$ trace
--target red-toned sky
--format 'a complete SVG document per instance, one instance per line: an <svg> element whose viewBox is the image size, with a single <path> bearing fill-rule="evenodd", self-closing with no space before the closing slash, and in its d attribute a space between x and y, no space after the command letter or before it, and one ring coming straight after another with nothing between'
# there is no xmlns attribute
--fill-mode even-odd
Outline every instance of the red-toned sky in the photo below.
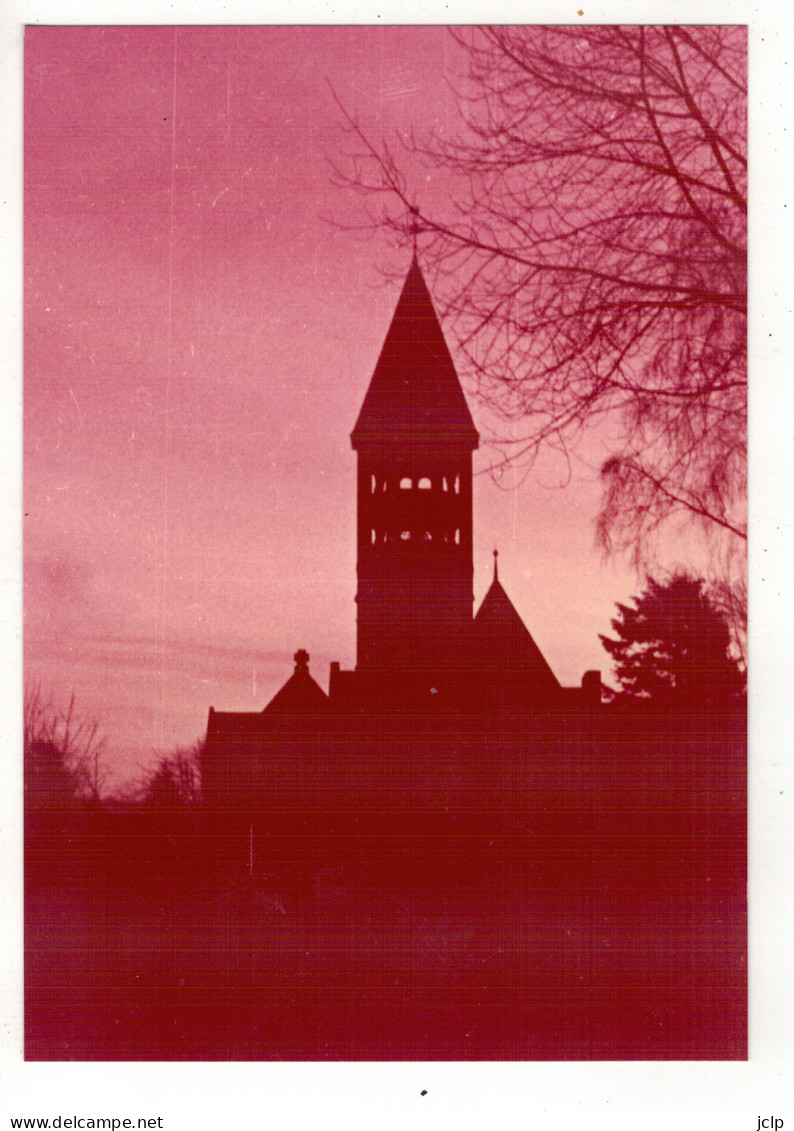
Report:
<svg viewBox="0 0 794 1131"><path fill-rule="evenodd" d="M291 672L295 648L309 649L313 674L326 685L330 660L355 662L355 458L348 441L398 295L381 273L407 270L407 254L381 237L363 241L324 217L352 225L362 220L361 198L333 184L329 163L343 144L331 87L370 131L456 125L456 106L444 80L464 65L446 31L437 27L29 27L25 37L25 670L61 705L74 690L79 715L99 722L115 762L125 770L203 734L208 708L260 710ZM481 474L475 488L475 592L478 601L490 581L495 544L505 586L561 681L577 684L586 668L609 668L596 633L608 630L614 603L637 588L627 569L600 561L591 527L598 500L597 474L581 464L563 490L559 468L541 467L516 491L500 489Z"/></svg>
<svg viewBox="0 0 794 1131"><path fill-rule="evenodd" d="M162 220L163 198L170 193L170 163L144 143L133 158L129 123L172 105L172 79L166 61L174 33L157 30L162 92L130 100L141 53L104 80L99 97L91 45L98 31L28 31L28 65L45 65L37 92L28 84L30 182L42 187L28 193L28 356L48 359L46 367L29 365L27 385L26 551L34 567L27 575L27 650L30 671L38 672L61 701L72 685L87 713L96 711L116 749L147 757L151 748L195 737L205 724L205 706L250 706L251 664L244 648L233 650L243 625L264 679L264 650L278 654L270 668L274 684L290 669L289 654L299 639L321 656L353 662L352 455L346 443L382 337L391 301L378 289L377 265L394 265L387 245L357 245L329 231L316 219L317 203L331 193L319 155L319 130L308 163L315 191L304 185L290 215L295 256L283 255L281 285L306 277L305 253L316 245L332 255L336 303L323 275L304 311L313 333L292 327L288 349L300 352L304 381L327 380L333 358L341 389L326 407L329 431L313 428L313 448L263 444L245 488L263 504L219 544L204 535L223 499L222 473L240 483L241 433L261 428L279 358L272 347L274 306L281 293L266 269L279 226L268 241L240 217L238 249L240 263L258 258L255 300L249 298L249 385L242 425L223 462L206 449L191 473L212 486L178 519L166 500L161 336L168 270L162 265L171 225ZM402 1117L414 1088L431 1088L433 1120L440 1109L463 1128L518 1114L756 1110L759 1096L784 1109L790 1096L790 1012L780 1005L790 984L786 897L791 892L791 593L794 479L791 475L793 318L791 317L793 6L784 0L657 2L642 11L643 19L750 22L752 171L751 269L751 853L753 919L761 928L751 955L753 1058L740 1072L698 1062L682 1065L423 1065L421 1085L414 1074L335 1064L330 1073L306 1075L303 1065L235 1065L233 1079L199 1066L19 1066L21 977L13 978L7 995L9 1073L19 1114L41 1114L42 1105L82 1112L89 1093L95 1111L147 1106L200 1128L228 1120L229 1095L247 1110L266 1110L272 1124L372 1126ZM593 634L604 629L621 580L593 556L588 523L595 503L531 483L517 500L480 483L477 497L477 592L482 593L493 539L499 538L505 584L559 673L567 679L557 642L566 642L572 679L582 668L604 662ZM405 0L372 8L334 5L333 11L231 2L219 7L18 0L0 10L0 123L10 160L2 168L0 245L6 253L5 343L12 359L1 454L8 553L1 586L0 620L7 638L4 670L7 751L16 750L16 52L22 22L435 18L433 7L406 7ZM195 436L216 438L243 370L229 350L228 325L217 312L231 309L229 292L200 318L205 354L227 326L218 368L202 365L202 388L222 388L193 426ZM103 219L91 203L101 176L129 164L127 200L144 195L148 227L160 257L153 267L135 250L117 215ZM3 949L22 970L18 795L11 754L2 825L6 873ZM586 19L638 19L638 4L620 0L598 8L545 1L528 6L479 4L476 10L443 6L438 18L570 21L585 7ZM167 575L170 617L184 625L186 609L196 601L207 621L162 632L163 556L155 557L166 516L195 549L189 573L202 594L179 606L175 598L186 581L171 567ZM294 562L335 563L326 592L337 594L304 637L305 588L294 590ZM285 507L274 509L273 462L304 482L293 495L304 507L322 498L327 516L319 523L304 511L304 531ZM385 101L370 87L369 112L418 116L428 107L427 81L435 84L437 53L427 65L420 92ZM96 418L113 418L111 388L138 426L122 460L122 444L106 441ZM96 143L79 152L61 137L63 115L84 128L98 122ZM232 615L212 595L231 583L218 560L227 544L239 597L230 601ZM313 398L296 382L294 438L304 437ZM106 246L104 279L90 286L85 246ZM345 97L361 83L361 57L351 73L348 52L336 64ZM319 66L314 67L312 112L332 119ZM203 213L226 185L205 172L201 197ZM429 50L404 49L399 62L414 78ZM230 638L226 668L198 646ZM61 336L52 333L53 300L66 291L73 306L61 309ZM306 468L312 450L330 453L324 477ZM241 568L258 573L258 600L247 601ZM93 344L70 329L73 309L92 328ZM102 396L81 397L91 372L102 372ZM280 98L281 82L258 68L271 103ZM106 644L109 663L96 656L108 634L129 641L123 650ZM221 56L219 72L242 63L239 49ZM264 181L268 147L257 146L259 186ZM205 107L204 130L224 112L224 92L213 120ZM366 33L369 43L390 35L384 28ZM184 297L188 276L173 259ZM73 349L85 354L80 364L65 365ZM148 387L152 408L134 392ZM230 191L213 208L236 203Z"/></svg>

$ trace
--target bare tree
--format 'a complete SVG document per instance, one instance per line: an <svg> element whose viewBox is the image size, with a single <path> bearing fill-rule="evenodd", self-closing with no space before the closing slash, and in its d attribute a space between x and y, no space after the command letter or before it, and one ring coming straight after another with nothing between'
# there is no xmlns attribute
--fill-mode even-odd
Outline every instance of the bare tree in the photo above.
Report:
<svg viewBox="0 0 794 1131"><path fill-rule="evenodd" d="M75 697L73 692L66 710L57 709L43 692L39 682L31 681L24 690L23 730L26 796L32 801L35 796L48 805L55 805L78 798L96 803L102 799L109 776L105 755L106 751L105 740L99 736L97 722L88 723L78 718L75 711Z"/></svg>
<svg viewBox="0 0 794 1131"><path fill-rule="evenodd" d="M170 753L160 757L145 786L144 803L151 810L169 813L196 813L201 801L201 760L204 742L200 740L188 747L179 747Z"/></svg>
<svg viewBox="0 0 794 1131"><path fill-rule="evenodd" d="M726 26L525 26L459 30L452 33L468 54L469 72L457 91L464 126L455 137L432 134L392 145L370 139L352 114L344 112L354 147L336 173L367 196L370 223L416 241L479 399L511 427L497 426L493 474L513 464L530 464L548 446L569 453L592 426L610 432L614 453L600 465L605 492L596 532L605 551L630 551L637 566L650 560L661 531L678 518L693 522L731 557L746 545L746 29ZM442 171L448 202L434 203L421 186ZM410 179L418 160L437 174Z"/></svg>

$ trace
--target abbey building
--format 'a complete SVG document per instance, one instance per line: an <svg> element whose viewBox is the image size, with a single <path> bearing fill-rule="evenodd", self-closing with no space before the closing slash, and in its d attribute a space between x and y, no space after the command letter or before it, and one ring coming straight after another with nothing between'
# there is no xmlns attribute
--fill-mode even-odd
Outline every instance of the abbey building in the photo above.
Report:
<svg viewBox="0 0 794 1131"><path fill-rule="evenodd" d="M310 675L306 650L296 652L294 673L261 713L229 713L210 710L204 768L205 794L226 778L227 789L245 788L245 773L232 788L229 761L237 762L241 742L248 750L247 764L268 762L265 747L275 731L329 728L332 718L354 720L386 712L393 718L403 715L524 717L528 714L595 708L600 701L600 673L586 672L580 688L562 688L502 586L495 554L493 582L475 615L473 605L473 544L472 455L480 441L421 270L414 256L351 438L357 457L357 653L355 669L347 671L332 663L328 696Z"/></svg>

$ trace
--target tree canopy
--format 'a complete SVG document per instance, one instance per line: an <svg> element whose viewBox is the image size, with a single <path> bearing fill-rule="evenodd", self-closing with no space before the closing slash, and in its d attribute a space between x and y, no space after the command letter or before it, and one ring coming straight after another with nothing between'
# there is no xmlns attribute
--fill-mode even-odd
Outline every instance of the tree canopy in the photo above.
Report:
<svg viewBox="0 0 794 1131"><path fill-rule="evenodd" d="M201 760L204 742L198 741L190 747L180 747L169 754L161 757L146 783L143 802L150 811L165 813L187 812L196 809L201 799Z"/></svg>
<svg viewBox="0 0 794 1131"><path fill-rule="evenodd" d="M612 658L622 698L629 700L646 700L657 704L690 708L726 705L744 694L745 680L739 664L731 653L731 635L725 618L709 598L702 580L679 572L666 582L648 578L646 590L629 605L617 604L618 614L611 622L617 637L600 636L602 644Z"/></svg>
<svg viewBox="0 0 794 1131"><path fill-rule="evenodd" d="M352 114L345 115L356 146L340 176L367 194L371 224L415 240L480 399L511 427L498 429L494 471L513 462L531 462L548 445L569 452L591 426L608 425L614 452L600 465L605 491L597 531L606 550L628 550L642 563L667 520L684 517L711 535L729 552L746 541L746 28L726 26L524 26L457 30L452 33L468 54L469 72L457 91L464 126L456 137L434 133L394 145L368 139ZM417 158L446 176L452 190L446 203L431 200L420 177L408 175Z"/></svg>

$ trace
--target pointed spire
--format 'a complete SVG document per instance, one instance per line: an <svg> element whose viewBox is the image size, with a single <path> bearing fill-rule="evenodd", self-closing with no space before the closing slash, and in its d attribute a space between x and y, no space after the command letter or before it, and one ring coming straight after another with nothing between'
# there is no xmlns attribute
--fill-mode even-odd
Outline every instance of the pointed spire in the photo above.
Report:
<svg viewBox="0 0 794 1131"><path fill-rule="evenodd" d="M530 633L498 579L498 551L494 550L494 579L474 618L474 630L475 650L480 662L494 670L499 667L517 672L521 671L531 679L536 691L552 691L559 687L559 683Z"/></svg>
<svg viewBox="0 0 794 1131"><path fill-rule="evenodd" d="M409 444L424 450L439 450L445 447L471 450L478 446L479 439L415 251L393 317L351 438L355 450L368 440L381 448L391 440L402 448Z"/></svg>
<svg viewBox="0 0 794 1131"><path fill-rule="evenodd" d="M497 583L499 579L498 576L498 549L495 548L493 552L494 560L494 570L493 581Z"/></svg>

